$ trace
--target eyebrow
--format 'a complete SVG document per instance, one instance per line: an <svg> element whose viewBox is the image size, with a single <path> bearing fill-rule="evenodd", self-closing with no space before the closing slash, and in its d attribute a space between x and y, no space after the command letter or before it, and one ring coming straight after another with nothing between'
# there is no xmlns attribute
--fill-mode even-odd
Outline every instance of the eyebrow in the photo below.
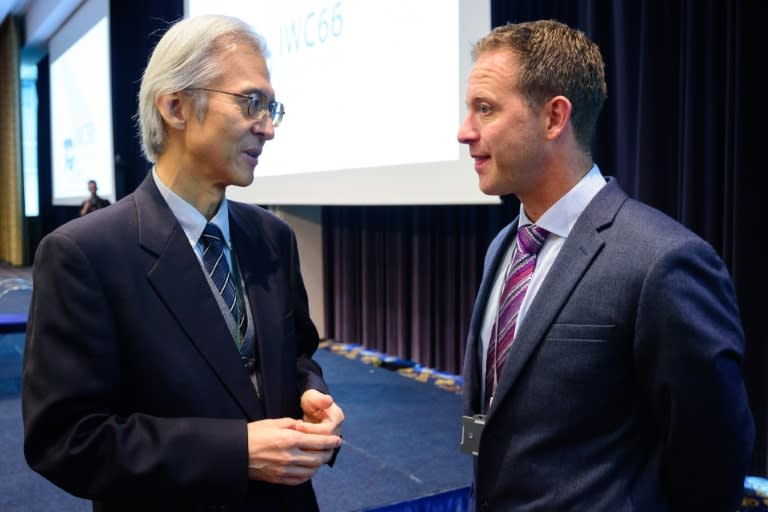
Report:
<svg viewBox="0 0 768 512"><path fill-rule="evenodd" d="M480 103L482 103L495 104L496 102L488 97L486 96L476 96L471 98L467 101L465 101L466 106L476 105Z"/></svg>
<svg viewBox="0 0 768 512"><path fill-rule="evenodd" d="M251 89L247 89L241 94L247 95L251 95L256 94L260 95L265 96L271 100L275 100L275 95L266 90L258 88L249 88Z"/></svg>

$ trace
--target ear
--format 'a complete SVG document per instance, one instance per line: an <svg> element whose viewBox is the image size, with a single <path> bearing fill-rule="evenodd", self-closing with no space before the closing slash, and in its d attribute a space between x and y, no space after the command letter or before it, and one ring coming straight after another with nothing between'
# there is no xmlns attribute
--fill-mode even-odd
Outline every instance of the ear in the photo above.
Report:
<svg viewBox="0 0 768 512"><path fill-rule="evenodd" d="M547 124L546 126L547 138L551 140L557 139L565 130L570 118L572 110L572 104L565 96L555 96L545 104L544 112Z"/></svg>
<svg viewBox="0 0 768 512"><path fill-rule="evenodd" d="M184 102L181 94L177 92L178 93L162 94L157 97L155 104L164 121L168 126L182 131L186 125L186 113L184 108Z"/></svg>

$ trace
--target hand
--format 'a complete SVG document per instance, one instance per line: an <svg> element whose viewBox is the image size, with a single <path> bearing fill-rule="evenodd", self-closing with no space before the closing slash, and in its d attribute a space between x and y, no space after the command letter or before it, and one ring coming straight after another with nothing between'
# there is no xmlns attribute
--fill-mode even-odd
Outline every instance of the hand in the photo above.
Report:
<svg viewBox="0 0 768 512"><path fill-rule="evenodd" d="M341 443L341 437L334 435L326 435L302 432L296 428L302 421L291 418L255 421L248 424L249 479L261 480L273 483L288 485L298 485L309 480L320 467L329 461L334 451Z"/></svg>
<svg viewBox="0 0 768 512"><path fill-rule="evenodd" d="M341 427L344 420L344 414L340 407L336 404L331 396L320 392L311 388L302 394L300 405L304 415L303 422L296 426L297 430L304 432L318 434L329 434L341 436Z"/></svg>

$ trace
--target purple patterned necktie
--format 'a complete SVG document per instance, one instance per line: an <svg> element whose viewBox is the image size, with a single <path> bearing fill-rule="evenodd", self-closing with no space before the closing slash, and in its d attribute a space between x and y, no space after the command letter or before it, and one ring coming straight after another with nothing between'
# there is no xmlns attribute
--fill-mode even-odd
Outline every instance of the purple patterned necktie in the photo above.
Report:
<svg viewBox="0 0 768 512"><path fill-rule="evenodd" d="M485 403L489 404L496 386L496 376L500 374L508 355L515 334L518 314L536 264L536 256L549 232L541 227L531 224L520 228L517 233L517 245L500 298L497 319L492 328L486 361L485 398Z"/></svg>

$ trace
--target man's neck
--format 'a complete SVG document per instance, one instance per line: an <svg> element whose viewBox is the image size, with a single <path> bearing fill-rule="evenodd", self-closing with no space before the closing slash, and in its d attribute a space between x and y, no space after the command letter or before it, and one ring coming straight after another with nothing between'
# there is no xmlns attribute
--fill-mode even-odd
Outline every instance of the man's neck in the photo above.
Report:
<svg viewBox="0 0 768 512"><path fill-rule="evenodd" d="M217 187L206 187L186 173L178 166L164 162L161 157L158 161L155 166L158 177L167 187L184 200L190 204L209 220L215 215L224 197L225 189Z"/></svg>

